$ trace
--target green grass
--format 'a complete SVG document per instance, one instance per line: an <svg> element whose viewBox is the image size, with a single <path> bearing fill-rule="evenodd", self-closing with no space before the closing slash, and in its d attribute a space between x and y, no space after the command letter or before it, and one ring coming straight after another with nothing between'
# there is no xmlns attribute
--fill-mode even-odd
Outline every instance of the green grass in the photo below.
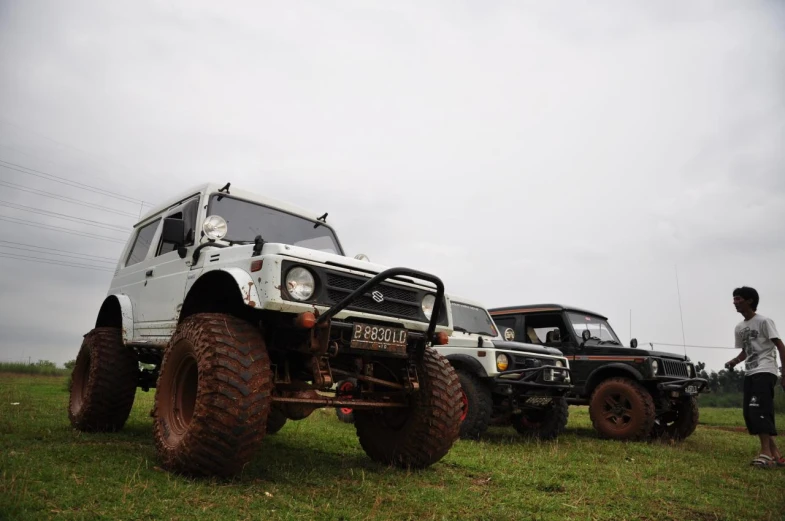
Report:
<svg viewBox="0 0 785 521"><path fill-rule="evenodd" d="M352 426L336 421L333 411L323 410L302 421L288 423L277 435L267 437L261 451L238 478L229 481L188 479L160 470L152 440L150 411L154 394L139 392L131 417L122 432L114 434L84 434L69 428L63 378L0 375L0 519L27 520L56 519L169 519L178 520L291 519L392 519L659 520L781 520L785 511L785 468L767 471L750 468L748 462L756 454L756 439L738 430L743 424L739 409L702 409L702 422L693 436L677 446L659 443L622 443L598 439L590 426L586 407L572 407L568 431L555 442L542 443L523 441L510 429L494 428L479 442L460 441L442 461L424 471L409 472L374 464L362 453Z"/></svg>
<svg viewBox="0 0 785 521"><path fill-rule="evenodd" d="M0 362L0 373L15 374L41 375L48 376L65 376L71 374L71 369L59 368L51 363L36 364L34 363L30 364L21 362L17 363L13 362Z"/></svg>

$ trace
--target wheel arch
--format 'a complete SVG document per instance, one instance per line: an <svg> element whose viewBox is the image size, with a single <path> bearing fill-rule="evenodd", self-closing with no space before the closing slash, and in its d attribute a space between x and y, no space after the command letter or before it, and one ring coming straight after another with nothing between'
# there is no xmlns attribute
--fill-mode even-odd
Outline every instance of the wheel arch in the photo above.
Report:
<svg viewBox="0 0 785 521"><path fill-rule="evenodd" d="M624 377L631 378L639 382L643 380L643 375L635 368L625 364L619 363L612 363L596 369L590 374L587 380L585 391L587 395L591 396L595 388L603 381L609 378L616 377Z"/></svg>
<svg viewBox="0 0 785 521"><path fill-rule="evenodd" d="M206 272L194 282L185 298L179 317L179 322L196 313L227 313L233 315L240 315L247 309L260 308L260 299L255 284L247 272L238 268L225 268Z"/></svg>
<svg viewBox="0 0 785 521"><path fill-rule="evenodd" d="M121 294L114 294L106 297L103 302L100 309L96 320L95 327L115 327L121 329L122 338L124 343L132 342L134 331L133 308L131 299L127 295Z"/></svg>
<svg viewBox="0 0 785 521"><path fill-rule="evenodd" d="M463 370L479 377L484 378L488 376L486 371L482 364L472 356L461 354L452 354L445 357L456 370Z"/></svg>

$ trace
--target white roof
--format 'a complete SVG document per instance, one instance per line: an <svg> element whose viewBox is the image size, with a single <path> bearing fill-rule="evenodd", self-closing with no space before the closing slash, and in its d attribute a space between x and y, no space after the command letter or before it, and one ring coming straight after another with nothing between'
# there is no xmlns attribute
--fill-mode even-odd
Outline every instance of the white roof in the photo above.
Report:
<svg viewBox="0 0 785 521"><path fill-rule="evenodd" d="M286 202L262 196L256 193L237 189L231 184L228 193L232 196L281 210L307 219L314 220L325 212L318 213L306 210ZM178 195L167 199L162 203L157 205L144 215L138 223L141 223L179 203L180 202L196 194L210 194L216 192L227 184L225 183L214 183L210 182L197 185L188 190L182 192Z"/></svg>

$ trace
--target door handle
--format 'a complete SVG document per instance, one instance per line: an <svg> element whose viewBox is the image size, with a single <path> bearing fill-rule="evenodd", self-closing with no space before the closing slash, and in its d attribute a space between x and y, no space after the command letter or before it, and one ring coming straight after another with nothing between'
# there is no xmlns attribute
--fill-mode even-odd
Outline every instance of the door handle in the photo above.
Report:
<svg viewBox="0 0 785 521"><path fill-rule="evenodd" d="M145 276L148 277L152 277L153 275L154 270L152 269L148 270L147 269Z"/></svg>

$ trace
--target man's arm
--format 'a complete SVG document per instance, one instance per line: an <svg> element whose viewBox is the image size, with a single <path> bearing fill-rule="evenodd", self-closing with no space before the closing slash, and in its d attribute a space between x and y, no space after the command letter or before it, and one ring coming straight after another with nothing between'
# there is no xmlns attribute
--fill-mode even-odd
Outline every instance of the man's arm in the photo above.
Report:
<svg viewBox="0 0 785 521"><path fill-rule="evenodd" d="M743 348L743 343L739 331L734 330L735 347L741 349L741 353L736 357L725 364L725 369L731 369L746 359L746 353Z"/></svg>
<svg viewBox="0 0 785 521"><path fill-rule="evenodd" d="M784 390L785 390L785 372L785 345L780 338L773 338L772 341L775 345L779 353L781 366L780 369L780 382Z"/></svg>

